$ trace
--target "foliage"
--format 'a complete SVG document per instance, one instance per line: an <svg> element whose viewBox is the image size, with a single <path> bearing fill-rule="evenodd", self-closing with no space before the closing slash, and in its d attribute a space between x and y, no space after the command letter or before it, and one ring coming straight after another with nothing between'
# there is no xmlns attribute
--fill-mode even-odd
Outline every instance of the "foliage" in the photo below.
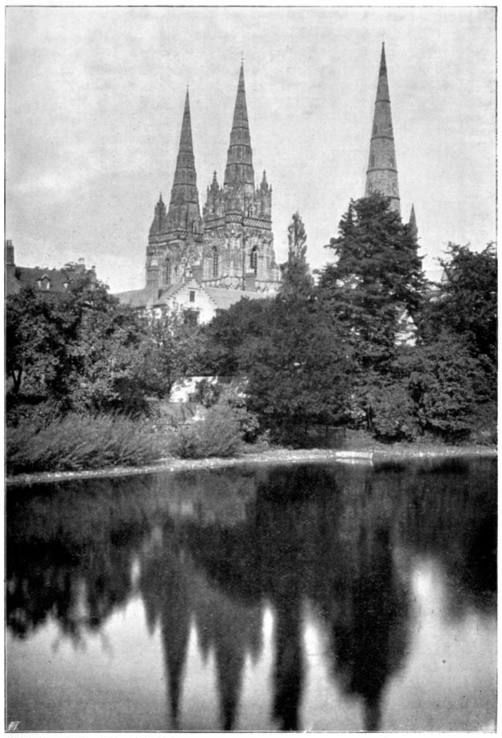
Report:
<svg viewBox="0 0 502 738"><path fill-rule="evenodd" d="M438 291L430 302L422 324L422 329L428 339L432 339L444 330L451 332L462 338L474 356L484 355L492 364L496 364L497 340L497 258L495 246L490 243L482 252L473 252L466 246L461 246L450 243L448 247L448 259L440 261L444 271L444 279L438 286Z"/></svg>
<svg viewBox="0 0 502 738"><path fill-rule="evenodd" d="M225 311L217 315L203 330L201 348L201 369L208 373L223 376L237 376L243 372L242 354L245 349L246 342L262 334L266 325L269 308L271 303L271 299L251 300L244 298Z"/></svg>
<svg viewBox="0 0 502 738"><path fill-rule="evenodd" d="M413 413L420 431L440 436L447 440L453 441L468 437L472 424L472 415L475 411L476 405L475 381L479 370L479 362L471 356L463 343L455 337L443 332L435 342L402 349L394 367L395 375L404 382L413 405Z"/></svg>
<svg viewBox="0 0 502 738"><path fill-rule="evenodd" d="M400 215L390 208L388 199L376 194L350 203L349 209L340 221L338 237L331 239L329 246L338 260L324 269L320 281L320 295L326 309L349 329L355 358L361 372L371 369L386 371L395 354L396 342L403 310L413 318L421 306L424 283L421 261L417 254L416 239L412 228L402 223Z"/></svg>
<svg viewBox="0 0 502 738"><path fill-rule="evenodd" d="M174 456L186 458L227 457L234 456L242 446L242 433L241 429L242 417L226 402L219 402L207 410L207 412L202 418L180 426L172 437L169 449Z"/></svg>
<svg viewBox="0 0 502 738"><path fill-rule="evenodd" d="M52 400L60 404L62 410L97 411L120 410L127 413L145 412L147 396L167 396L177 378L190 371L196 351L198 329L190 329L177 317L167 316L157 321L141 318L129 308L119 304L118 300L108 294L105 286L84 275L71 283L66 293L60 296L43 296L29 289L7 299L7 371L12 381L13 394L18 394L21 390L43 392Z"/></svg>
<svg viewBox="0 0 502 738"><path fill-rule="evenodd" d="M305 228L302 219L297 211L292 217L292 221L288 228L288 261L281 265L282 281L280 291L282 295L287 296L305 294L310 294L313 287L313 280L306 260L307 240Z"/></svg>
<svg viewBox="0 0 502 738"><path fill-rule="evenodd" d="M69 413L65 416L58 418L41 428L36 428L30 420L21 422L14 428L10 428L7 434L7 469L9 473L55 471L75 471L85 469L105 468L113 465L138 466L158 460L162 450L160 437L149 424L121 416L100 414L95 416Z"/></svg>
<svg viewBox="0 0 502 738"><path fill-rule="evenodd" d="M360 384L357 392L352 396L351 415L352 427L368 429L378 439L384 441L394 441L411 440L415 438L419 431L414 413L414 407L405 381L390 375L383 376L375 372L370 372L364 385Z"/></svg>
<svg viewBox="0 0 502 738"><path fill-rule="evenodd" d="M345 336L321 309L315 299L285 298L280 296L271 304L262 334L247 341L242 353L242 362L246 369L248 380L246 394L249 408L258 414L263 429L271 428L278 437L289 438L301 428L306 432L308 426L314 423L326 424L339 422L346 413L351 382L351 360Z"/></svg>

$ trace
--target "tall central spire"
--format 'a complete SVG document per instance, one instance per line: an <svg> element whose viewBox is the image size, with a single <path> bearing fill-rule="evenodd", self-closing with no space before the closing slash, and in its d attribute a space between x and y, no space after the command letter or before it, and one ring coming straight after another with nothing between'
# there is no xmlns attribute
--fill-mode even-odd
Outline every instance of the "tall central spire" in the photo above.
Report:
<svg viewBox="0 0 502 738"><path fill-rule="evenodd" d="M391 207L400 213L400 202L398 184L398 177L391 114L391 109L384 44L382 44L381 58L371 140L366 183L366 197L377 192L390 198Z"/></svg>
<svg viewBox="0 0 502 738"><path fill-rule="evenodd" d="M192 138L189 93L187 88L177 161L167 218L169 229L188 229L193 222L200 219L200 214Z"/></svg>
<svg viewBox="0 0 502 738"><path fill-rule="evenodd" d="M245 89L243 62L241 62L240 72L231 133L224 179L224 187L241 188L248 194L252 195L254 191L254 173L252 161L252 152L248 119Z"/></svg>

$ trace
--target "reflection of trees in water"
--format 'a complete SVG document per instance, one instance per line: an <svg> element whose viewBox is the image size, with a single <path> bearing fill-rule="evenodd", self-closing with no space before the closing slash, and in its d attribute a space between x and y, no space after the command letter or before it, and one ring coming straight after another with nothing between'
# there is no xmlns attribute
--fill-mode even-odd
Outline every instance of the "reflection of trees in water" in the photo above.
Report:
<svg viewBox="0 0 502 738"><path fill-rule="evenodd" d="M444 572L449 616L455 619L463 617L467 608L474 608L480 611L493 612L495 608L497 579L496 566L497 528L496 464L457 461L443 466L434 473L419 471L414 477L407 496L407 504L402 506L399 523L401 541L410 553L430 555L440 564Z"/></svg>
<svg viewBox="0 0 502 738"><path fill-rule="evenodd" d="M131 589L131 563L145 524L135 505L126 507L127 492L116 485L97 481L91 496L83 483L63 486L54 492L48 487L35 488L20 495L16 488L7 497L7 537L6 586L7 622L12 632L22 638L49 619L56 621L63 636L69 636L75 643L82 642L85 631L96 631L113 611L127 602Z"/></svg>
<svg viewBox="0 0 502 738"><path fill-rule="evenodd" d="M389 680L403 662L407 640L408 599L406 587L393 562L392 549L395 544L413 553L429 553L442 562L448 577L451 611L460 615L466 603L478 607L491 607L495 588L494 525L496 509L493 474L482 465L476 472L477 485L463 468L430 473L362 468L294 467L261 471L253 503L253 477L233 475L224 484L221 472L209 484L207 472L202 484L196 475L175 478L155 477L150 485L142 479L75 487L73 492L8 496L7 585L7 623L12 632L22 637L50 617L58 620L62 633L77 640L85 630L98 630L114 610L126 603L132 592L131 562L139 560L139 585L150 633L159 625L164 658L172 727L179 728L189 634L193 623L203 658L214 654L222 727L230 730L236 723L245 657L258 658L261 648L262 603L266 598L275 611L272 718L281 729L301 729L300 712L304 675L302 603L308 597L327 636L333 675L346 693L362 697L367 730L379 728L382 698Z"/></svg>

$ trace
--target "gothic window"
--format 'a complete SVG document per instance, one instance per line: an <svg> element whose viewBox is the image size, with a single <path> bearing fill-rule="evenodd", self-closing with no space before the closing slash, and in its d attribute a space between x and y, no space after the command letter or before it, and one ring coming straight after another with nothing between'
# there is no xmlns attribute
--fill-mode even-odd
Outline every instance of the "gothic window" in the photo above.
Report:
<svg viewBox="0 0 502 738"><path fill-rule="evenodd" d="M194 290L190 290L189 295L189 301L191 302L195 302L195 292Z"/></svg>
<svg viewBox="0 0 502 738"><path fill-rule="evenodd" d="M250 267L252 271L253 271L255 275L257 274L258 256L258 248L256 245L251 249L250 256Z"/></svg>
<svg viewBox="0 0 502 738"><path fill-rule="evenodd" d="M218 251L216 246L214 246L212 252L212 274L213 278L214 278L218 277L219 271L219 256Z"/></svg>
<svg viewBox="0 0 502 738"><path fill-rule="evenodd" d="M168 285L171 281L171 263L169 258L168 257L165 261L164 270L164 283Z"/></svg>

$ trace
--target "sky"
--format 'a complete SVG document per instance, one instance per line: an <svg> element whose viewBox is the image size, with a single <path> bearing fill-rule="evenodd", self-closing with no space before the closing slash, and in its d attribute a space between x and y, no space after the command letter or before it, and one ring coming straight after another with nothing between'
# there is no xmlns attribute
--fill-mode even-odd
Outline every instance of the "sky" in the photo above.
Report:
<svg viewBox="0 0 502 738"><path fill-rule="evenodd" d="M443 257L449 240L480 250L496 238L495 10L488 7L43 7L7 7L6 15L6 237L13 240L17 265L57 267L81 257L114 292L145 287L145 247L159 191L168 202L175 167L186 86L190 89L193 140L201 209L214 171L223 179L241 56L244 60L247 99L255 172L258 182L264 169L273 188L272 216L277 262L286 260L287 227L295 210L302 215L308 238L307 256L312 268L319 268L332 257L327 245L351 199L363 196L381 47L385 43L403 219L408 219L412 202L415 206L421 255L429 278L439 277L438 258Z"/></svg>

